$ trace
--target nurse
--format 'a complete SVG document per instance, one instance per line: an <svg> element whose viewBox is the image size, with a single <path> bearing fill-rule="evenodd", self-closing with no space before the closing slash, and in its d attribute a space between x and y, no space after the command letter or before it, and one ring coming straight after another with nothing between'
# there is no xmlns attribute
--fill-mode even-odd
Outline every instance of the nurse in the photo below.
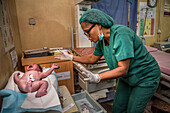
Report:
<svg viewBox="0 0 170 113"><path fill-rule="evenodd" d="M110 71L98 74L94 74L89 71L86 71L81 65L80 67L89 78L87 79L89 82L93 82L98 83L103 80L119 78L119 82L117 87L112 110L113 113L143 113L146 106L149 101L155 92L159 84L160 78L160 70L158 65L156 61L146 49L143 44L139 37L129 28L125 26L121 25L116 25L111 17L99 10L95 9L90 9L85 12L81 17L79 21L83 30L85 35L88 37L91 42L97 43L93 55L80 57L71 55L65 52L61 54L56 55L55 57L62 60L71 60L76 61L81 63L85 63L92 64L97 62L103 55L109 67Z"/></svg>

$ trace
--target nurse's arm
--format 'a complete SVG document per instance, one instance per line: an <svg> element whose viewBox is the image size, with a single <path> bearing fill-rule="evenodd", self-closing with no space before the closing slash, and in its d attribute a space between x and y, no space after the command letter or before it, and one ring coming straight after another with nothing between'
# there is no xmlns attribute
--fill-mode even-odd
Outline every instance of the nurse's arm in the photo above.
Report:
<svg viewBox="0 0 170 113"><path fill-rule="evenodd" d="M99 75L101 79L101 80L108 79L113 79L121 77L126 75L128 72L130 61L130 59L126 59L118 62L118 67L110 71L99 74Z"/></svg>
<svg viewBox="0 0 170 113"><path fill-rule="evenodd" d="M92 54L91 56L83 56L81 57L77 56L73 56L73 61L76 61L81 63L90 64L96 63L101 57L102 56L96 56Z"/></svg>

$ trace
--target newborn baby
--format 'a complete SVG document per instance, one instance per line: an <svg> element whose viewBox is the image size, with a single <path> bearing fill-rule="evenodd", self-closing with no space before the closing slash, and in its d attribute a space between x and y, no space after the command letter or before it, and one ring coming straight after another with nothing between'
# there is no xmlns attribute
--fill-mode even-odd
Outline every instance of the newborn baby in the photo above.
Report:
<svg viewBox="0 0 170 113"><path fill-rule="evenodd" d="M46 95L47 94L48 82L44 80L40 80L46 77L51 74L54 69L58 69L60 67L56 64L53 64L51 68L46 72L43 73L42 70L42 68L37 64L34 63L27 66L27 72L25 72L23 76L21 78L19 77L20 73L16 73L14 76L14 81L18 86L19 90L23 93L33 92L37 91L36 95L34 96L39 97Z"/></svg>

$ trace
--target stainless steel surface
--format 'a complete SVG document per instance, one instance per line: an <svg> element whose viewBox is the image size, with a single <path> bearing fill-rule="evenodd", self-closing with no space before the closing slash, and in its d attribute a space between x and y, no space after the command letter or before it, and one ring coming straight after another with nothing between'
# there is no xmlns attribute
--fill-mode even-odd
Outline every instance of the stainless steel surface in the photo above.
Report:
<svg viewBox="0 0 170 113"><path fill-rule="evenodd" d="M39 51L48 50L48 47L42 47L44 48L33 49L29 50L25 50L24 53L35 52Z"/></svg>
<svg viewBox="0 0 170 113"><path fill-rule="evenodd" d="M72 44L72 48L74 48L74 35L73 26L71 26L71 36Z"/></svg>
<svg viewBox="0 0 170 113"><path fill-rule="evenodd" d="M78 63L77 62L73 62L73 64L74 68L78 71L78 75L79 85L85 90L86 90L91 93L92 92L98 91L104 89L108 88L113 87L116 85L116 79L102 81L98 83L91 83L87 81L83 80L86 78L87 78L87 76L83 74L82 73L82 72L77 66ZM85 68L95 74L102 73L108 71L109 71L109 68L108 67L98 68L88 69L88 67L86 66L84 66ZM82 65L83 67L83 64Z"/></svg>

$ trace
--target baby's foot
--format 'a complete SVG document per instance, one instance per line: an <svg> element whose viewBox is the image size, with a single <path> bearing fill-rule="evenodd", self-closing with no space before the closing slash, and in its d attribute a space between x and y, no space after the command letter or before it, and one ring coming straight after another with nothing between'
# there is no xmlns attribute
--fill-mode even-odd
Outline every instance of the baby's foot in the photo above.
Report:
<svg viewBox="0 0 170 113"><path fill-rule="evenodd" d="M39 97L43 96L47 94L47 90L45 89L41 90L38 90L35 96L35 97Z"/></svg>
<svg viewBox="0 0 170 113"><path fill-rule="evenodd" d="M29 81L27 81L25 90L28 92L31 92L31 88L32 84L30 79Z"/></svg>

